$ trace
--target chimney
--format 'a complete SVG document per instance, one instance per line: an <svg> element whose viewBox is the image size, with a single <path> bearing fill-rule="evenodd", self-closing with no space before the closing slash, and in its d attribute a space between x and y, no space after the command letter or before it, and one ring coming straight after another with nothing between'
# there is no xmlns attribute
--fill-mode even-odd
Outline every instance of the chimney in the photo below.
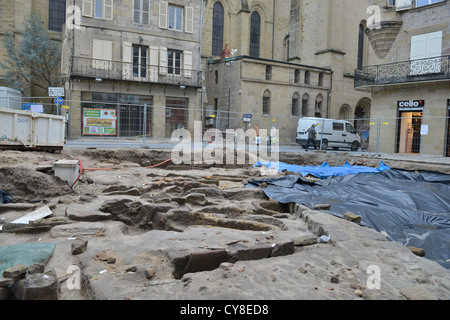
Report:
<svg viewBox="0 0 450 320"><path fill-rule="evenodd" d="M229 49L229 45L227 44L226 43L225 48L221 53L221 62L224 62L226 58L230 58L231 56L231 50Z"/></svg>

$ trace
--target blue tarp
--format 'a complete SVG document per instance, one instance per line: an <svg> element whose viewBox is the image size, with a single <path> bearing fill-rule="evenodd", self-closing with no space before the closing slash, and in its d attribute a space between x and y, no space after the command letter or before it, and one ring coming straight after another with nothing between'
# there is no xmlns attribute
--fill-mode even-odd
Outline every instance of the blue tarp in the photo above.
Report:
<svg viewBox="0 0 450 320"><path fill-rule="evenodd" d="M326 161L320 166L304 166L292 165L280 162L262 162L258 161L253 167L258 167L265 166L269 168L276 168L279 172L286 171L290 171L295 173L299 173L303 176L310 175L317 177L317 178L326 179L331 176L342 176L351 174L364 173L379 173L390 169L387 165L382 162L378 168L369 167L363 166L353 166L347 162L343 166L339 166L331 167Z"/></svg>

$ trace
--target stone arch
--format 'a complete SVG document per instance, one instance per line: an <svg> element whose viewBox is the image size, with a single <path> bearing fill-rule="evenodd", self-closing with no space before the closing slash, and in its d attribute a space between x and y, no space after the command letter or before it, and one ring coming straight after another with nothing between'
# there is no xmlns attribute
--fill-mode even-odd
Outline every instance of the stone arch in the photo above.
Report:
<svg viewBox="0 0 450 320"><path fill-rule="evenodd" d="M292 94L291 105L291 115L294 116L300 116L300 96L298 92L294 92L293 96Z"/></svg>
<svg viewBox="0 0 450 320"><path fill-rule="evenodd" d="M260 14L261 18L261 22L271 21L272 17L267 7L260 1L253 1L250 6L249 9L252 14L255 10L256 11Z"/></svg>
<svg viewBox="0 0 450 320"><path fill-rule="evenodd" d="M360 99L357 104L355 109L354 116L354 125L355 129L359 132L366 130L369 130L370 126L371 106L371 101L369 98L365 97L361 99Z"/></svg>
<svg viewBox="0 0 450 320"><path fill-rule="evenodd" d="M316 97L315 102L315 117L323 117L323 99L324 101L322 94L318 94Z"/></svg>
<svg viewBox="0 0 450 320"><path fill-rule="evenodd" d="M309 100L310 98L308 93L305 93L302 97L302 117L306 117L309 116Z"/></svg>
<svg viewBox="0 0 450 320"><path fill-rule="evenodd" d="M267 89L263 92L262 97L262 114L270 114L271 110L271 108L272 92L268 89Z"/></svg>
<svg viewBox="0 0 450 320"><path fill-rule="evenodd" d="M345 104L341 106L339 113L339 119L341 120L345 120L350 119L353 117L351 116L352 112L351 107L347 104Z"/></svg>

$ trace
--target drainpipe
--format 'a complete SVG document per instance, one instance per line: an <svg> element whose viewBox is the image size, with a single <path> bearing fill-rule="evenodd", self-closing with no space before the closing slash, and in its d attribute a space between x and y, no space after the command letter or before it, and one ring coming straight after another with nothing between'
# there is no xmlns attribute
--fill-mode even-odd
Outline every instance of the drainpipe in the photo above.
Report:
<svg viewBox="0 0 450 320"><path fill-rule="evenodd" d="M203 20L203 16L204 0L202 0L201 5L201 15L200 26L199 31L200 29L199 42L199 72L201 87L201 114L202 128L202 132L203 134L204 124L204 105L203 107L204 101L204 86L203 82L202 61L202 34Z"/></svg>
<svg viewBox="0 0 450 320"><path fill-rule="evenodd" d="M276 9L275 0L273 0L273 23L272 34L273 32L272 37L272 60L274 60L274 46L275 30L275 13Z"/></svg>
<svg viewBox="0 0 450 320"><path fill-rule="evenodd" d="M330 87L327 93L327 108L326 117L329 118L330 101L330 95L332 91L333 74L335 72L331 71L330 80Z"/></svg>

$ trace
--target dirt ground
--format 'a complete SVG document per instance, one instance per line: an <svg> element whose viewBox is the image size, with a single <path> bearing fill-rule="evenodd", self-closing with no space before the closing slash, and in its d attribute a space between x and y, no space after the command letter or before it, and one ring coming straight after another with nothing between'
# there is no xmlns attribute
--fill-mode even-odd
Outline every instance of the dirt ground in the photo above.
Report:
<svg viewBox="0 0 450 320"><path fill-rule="evenodd" d="M450 300L450 271L373 231L318 210L312 210L301 205L281 205L267 198L261 189L245 188L247 181L261 177L261 170L248 165L238 166L199 166L175 165L170 162L154 167L170 158L170 151L139 149L69 149L57 154L41 152L0 151L0 189L8 191L15 199L12 205L0 205L0 225L5 225L38 208L48 205L52 212L51 217L65 217L67 221L40 232L26 231L0 232L0 246L31 242L56 242L56 249L45 268L54 268L60 280L60 300L96 299L100 300L133 299L140 300L238 300L264 300L413 299ZM319 165L326 161L331 165L342 165L347 161L354 164L378 167L382 161L392 168L411 170L428 170L450 173L448 167L432 164L397 161L348 153L328 153L319 151L299 154L280 154L280 161L300 165ZM56 160L81 160L84 172L73 189L64 181L54 176L51 166ZM79 267L81 288L72 289L68 284L70 265ZM77 255L71 254L71 245L75 239L88 240L87 251ZM381 287L373 288L369 284L372 266L377 266L381 273ZM332 238L327 242L316 241L324 235Z"/></svg>

